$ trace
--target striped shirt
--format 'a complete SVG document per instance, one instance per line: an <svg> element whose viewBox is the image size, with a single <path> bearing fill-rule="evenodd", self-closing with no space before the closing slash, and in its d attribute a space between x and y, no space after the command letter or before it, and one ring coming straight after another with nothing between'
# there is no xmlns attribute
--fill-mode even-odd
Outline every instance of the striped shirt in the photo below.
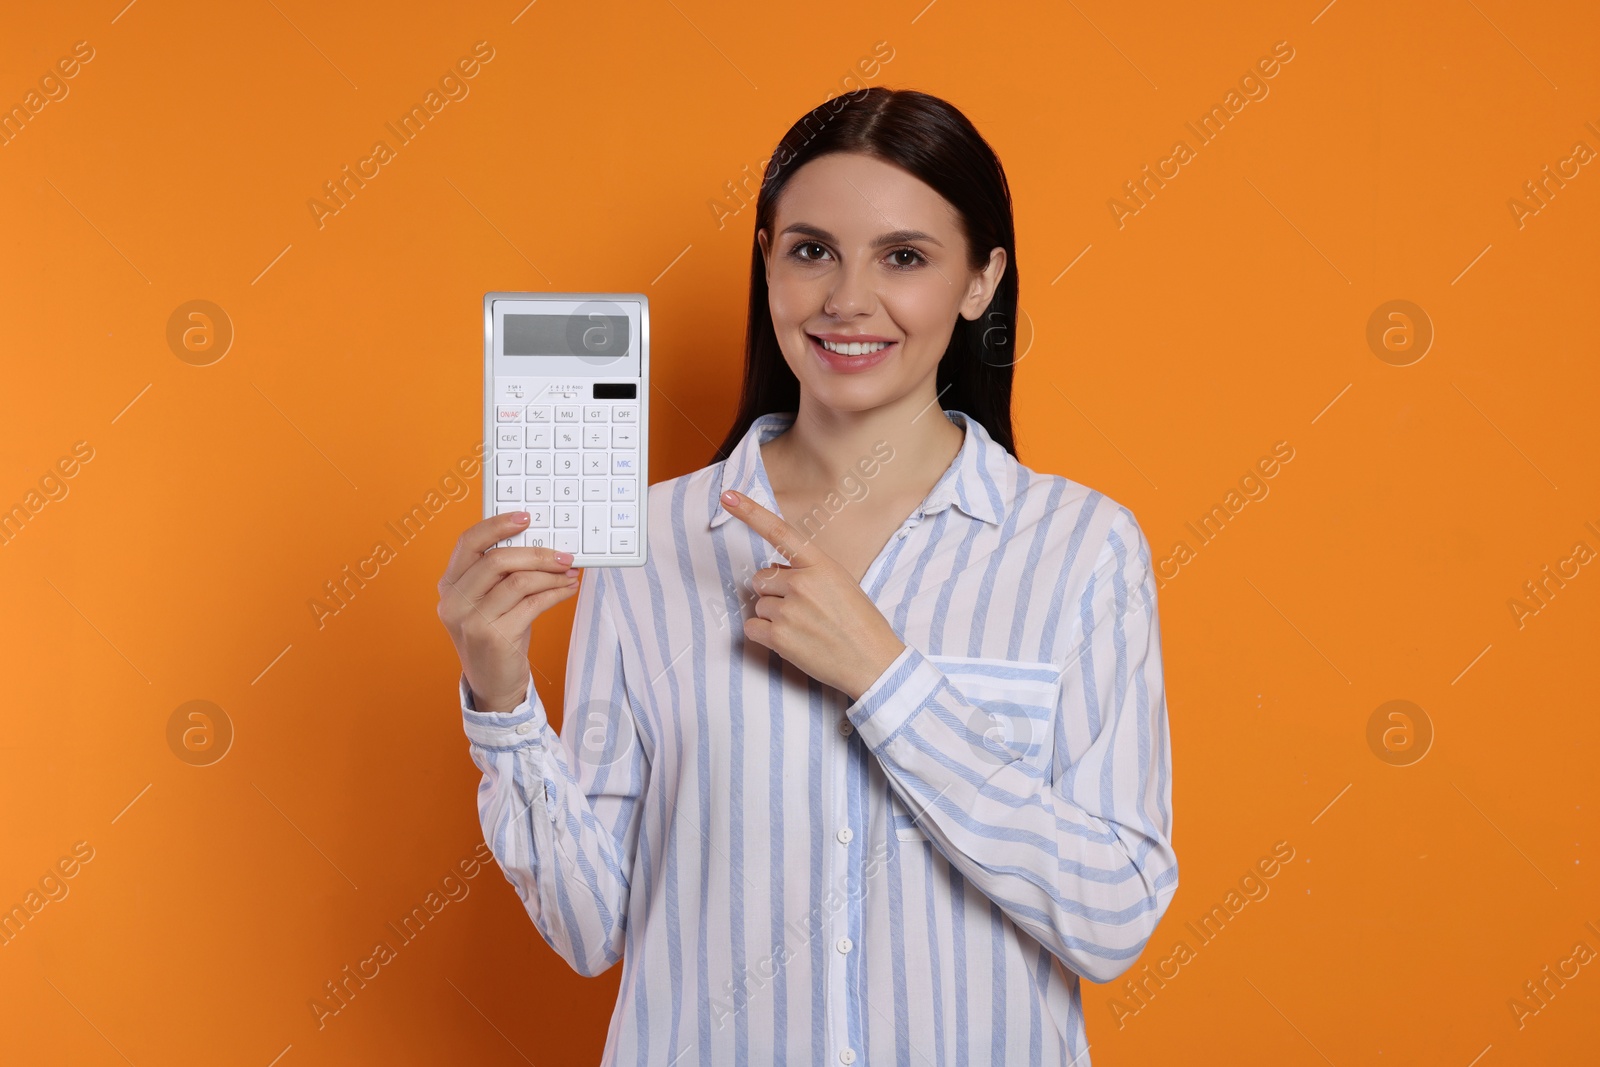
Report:
<svg viewBox="0 0 1600 1067"><path fill-rule="evenodd" d="M965 442L941 479L886 543L860 583L907 647L857 700L814 680L742 633L754 603L748 577L783 556L718 503L730 487L779 512L757 446L792 425L793 412L760 416L727 460L649 487L646 566L589 570L577 596L559 736L531 682L524 703L505 715L473 711L464 675L459 682L470 755L483 774L476 798L485 838L543 939L582 976L624 965L602 1065L1089 1064L1079 976L1107 983L1133 965L1175 892L1170 757L1151 551L1131 512L1096 490L1025 467L960 410L946 410Z"/></svg>

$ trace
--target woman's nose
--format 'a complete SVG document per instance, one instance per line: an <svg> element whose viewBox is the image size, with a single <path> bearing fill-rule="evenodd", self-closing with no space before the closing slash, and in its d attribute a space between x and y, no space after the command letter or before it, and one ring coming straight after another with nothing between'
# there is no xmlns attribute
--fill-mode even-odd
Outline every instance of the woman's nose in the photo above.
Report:
<svg viewBox="0 0 1600 1067"><path fill-rule="evenodd" d="M870 275L866 264L846 265L839 273L824 305L824 312L838 318L844 318L872 311L875 298Z"/></svg>

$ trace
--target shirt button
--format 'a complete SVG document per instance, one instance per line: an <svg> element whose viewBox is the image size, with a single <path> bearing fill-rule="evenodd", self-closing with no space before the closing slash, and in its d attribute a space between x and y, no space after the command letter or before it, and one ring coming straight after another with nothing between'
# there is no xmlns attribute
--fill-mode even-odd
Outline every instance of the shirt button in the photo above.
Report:
<svg viewBox="0 0 1600 1067"><path fill-rule="evenodd" d="M848 1065L854 1063L856 1056L854 1049L846 1048L840 1052L839 1058L841 1062Z"/></svg>
<svg viewBox="0 0 1600 1067"><path fill-rule="evenodd" d="M844 937L839 939L836 945L838 951L843 954L848 953L854 945L849 937Z"/></svg>
<svg viewBox="0 0 1600 1067"><path fill-rule="evenodd" d="M849 736L853 730L853 724L847 719L840 719L838 726L838 731L843 736Z"/></svg>
<svg viewBox="0 0 1600 1067"><path fill-rule="evenodd" d="M515 728L516 733L520 735L527 735L533 731L533 724L530 722L524 722Z"/></svg>
<svg viewBox="0 0 1600 1067"><path fill-rule="evenodd" d="M839 830L836 835L838 842L847 844L853 839L853 832L848 826Z"/></svg>

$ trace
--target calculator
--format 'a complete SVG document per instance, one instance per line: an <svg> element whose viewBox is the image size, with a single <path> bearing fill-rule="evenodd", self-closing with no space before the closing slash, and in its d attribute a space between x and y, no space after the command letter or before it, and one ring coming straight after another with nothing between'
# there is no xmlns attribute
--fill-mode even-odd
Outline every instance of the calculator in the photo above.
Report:
<svg viewBox="0 0 1600 1067"><path fill-rule="evenodd" d="M648 418L649 300L640 293L489 292L484 297L485 407L484 517L525 509L531 518L525 530L490 547L541 546L572 553L575 567L642 566L645 562Z"/></svg>

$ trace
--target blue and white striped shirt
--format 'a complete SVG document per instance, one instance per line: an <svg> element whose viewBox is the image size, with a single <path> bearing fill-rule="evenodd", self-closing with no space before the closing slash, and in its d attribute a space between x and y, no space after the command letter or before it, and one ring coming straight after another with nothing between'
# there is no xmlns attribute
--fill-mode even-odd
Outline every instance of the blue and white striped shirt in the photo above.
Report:
<svg viewBox="0 0 1600 1067"><path fill-rule="evenodd" d="M1176 890L1169 742L1151 551L1131 512L1096 490L1023 466L962 411L945 411L966 436L955 461L868 568L861 584L907 647L858 700L815 681L742 633L754 601L748 577L783 556L717 502L730 487L779 512L757 445L792 425L792 412L760 416L727 460L649 487L647 566L589 570L578 593L559 737L534 687L510 714L473 711L464 675L459 683L485 838L543 938L580 974L594 976L623 960L619 996L606 1038L603 1065L1089 1064L1078 976L1106 983L1133 965Z"/></svg>

